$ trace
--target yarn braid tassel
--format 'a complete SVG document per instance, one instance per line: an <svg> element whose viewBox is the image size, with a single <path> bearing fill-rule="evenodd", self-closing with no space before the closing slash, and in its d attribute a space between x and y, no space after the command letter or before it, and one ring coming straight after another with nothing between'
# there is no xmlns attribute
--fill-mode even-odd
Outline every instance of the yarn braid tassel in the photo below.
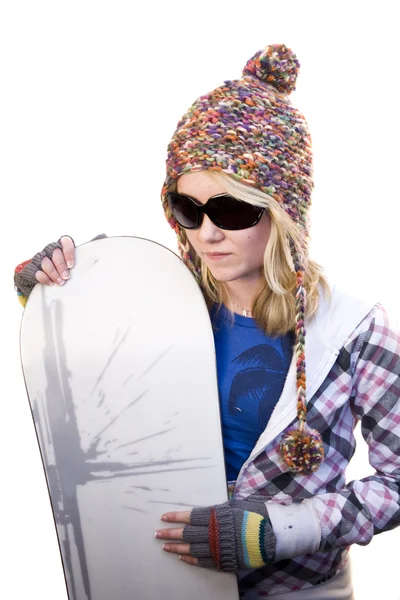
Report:
<svg viewBox="0 0 400 600"><path fill-rule="evenodd" d="M284 436L280 445L283 459L292 472L304 474L310 474L318 469L324 458L324 451L322 439L319 432L308 427L306 421L306 376L305 343L306 334L305 323L306 292L304 286L304 271L302 260L292 241L291 248L296 276L296 290L295 294L296 308L295 348L296 364L297 415L298 419L298 428L288 431Z"/></svg>

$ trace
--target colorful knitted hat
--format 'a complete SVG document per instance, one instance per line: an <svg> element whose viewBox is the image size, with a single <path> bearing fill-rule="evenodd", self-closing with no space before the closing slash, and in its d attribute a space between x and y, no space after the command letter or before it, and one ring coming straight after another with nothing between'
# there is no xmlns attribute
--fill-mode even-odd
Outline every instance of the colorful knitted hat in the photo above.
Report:
<svg viewBox="0 0 400 600"><path fill-rule="evenodd" d="M305 311L305 293L302 260L307 255L308 237L308 214L313 186L311 140L305 118L290 102L288 95L294 90L299 69L299 63L294 53L284 45L271 45L255 54L246 64L239 80L225 81L223 85L198 98L179 122L168 147L167 172L162 192L162 202L168 221L177 234L179 249L183 260L196 276L200 280L199 264L191 254L186 240L170 211L166 195L181 174L208 169L222 171L245 183L256 187L274 198L298 225L303 234L304 245L299 249L289 240L293 263L289 266L295 271L297 280L296 297L296 335L295 348L297 363L297 406L299 427L286 435L281 444L282 457L293 472L310 473L316 470L323 459L323 448L320 435L306 426L306 387L304 347L305 341L304 315Z"/></svg>

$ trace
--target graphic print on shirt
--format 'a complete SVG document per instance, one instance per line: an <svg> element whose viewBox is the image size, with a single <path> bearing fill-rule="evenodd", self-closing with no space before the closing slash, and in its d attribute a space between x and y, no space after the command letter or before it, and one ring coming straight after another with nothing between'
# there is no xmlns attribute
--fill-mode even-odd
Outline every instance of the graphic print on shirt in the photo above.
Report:
<svg viewBox="0 0 400 600"><path fill-rule="evenodd" d="M232 361L232 364L239 365L243 367L233 378L229 394L228 407L230 415L235 416L244 411L248 411L250 407L258 406L258 422L261 427L265 426L272 412L275 403L270 400L279 398L282 388L282 378L287 374L287 366L290 359L290 349L287 344L280 344L281 353L273 345L259 344L244 351Z"/></svg>
<svg viewBox="0 0 400 600"><path fill-rule="evenodd" d="M220 311L213 310L212 315L217 364L218 382L225 461L228 481L234 481L243 465L266 426L273 410L281 395L293 353L293 337L292 332L277 338L270 337L259 327L254 319L235 314L234 318L223 306Z"/></svg>

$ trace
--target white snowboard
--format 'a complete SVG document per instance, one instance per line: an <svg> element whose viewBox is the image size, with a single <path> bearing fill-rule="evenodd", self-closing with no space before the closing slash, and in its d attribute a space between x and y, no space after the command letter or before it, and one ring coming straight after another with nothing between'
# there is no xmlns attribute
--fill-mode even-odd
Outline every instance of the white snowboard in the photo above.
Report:
<svg viewBox="0 0 400 600"><path fill-rule="evenodd" d="M98 240L76 248L76 265L71 272L71 280L63 287L36 286L25 309L21 329L21 352L23 369L53 509L68 592L70 600L236 600L238 596L236 578L232 575L189 566L161 550L162 542L154 538L154 530L167 526L159 520L163 512L223 502L227 499L212 329L204 300L192 275L176 255L158 244L141 238L118 237Z"/></svg>

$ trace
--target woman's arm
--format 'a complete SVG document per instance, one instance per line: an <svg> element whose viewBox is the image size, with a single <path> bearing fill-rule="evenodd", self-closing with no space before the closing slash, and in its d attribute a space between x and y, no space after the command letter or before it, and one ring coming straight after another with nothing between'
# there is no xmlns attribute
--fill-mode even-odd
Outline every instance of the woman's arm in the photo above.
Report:
<svg viewBox="0 0 400 600"><path fill-rule="evenodd" d="M364 545L370 542L374 534L392 529L400 524L400 336L391 325L386 311L379 305L372 310L369 320L365 319L357 333L358 339L354 354L350 357L353 374L352 407L356 416L360 419L362 434L368 445L369 461L375 471L373 475L350 482L342 491L318 495L310 500L316 512L321 528L321 551L337 547L346 547L354 543Z"/></svg>

